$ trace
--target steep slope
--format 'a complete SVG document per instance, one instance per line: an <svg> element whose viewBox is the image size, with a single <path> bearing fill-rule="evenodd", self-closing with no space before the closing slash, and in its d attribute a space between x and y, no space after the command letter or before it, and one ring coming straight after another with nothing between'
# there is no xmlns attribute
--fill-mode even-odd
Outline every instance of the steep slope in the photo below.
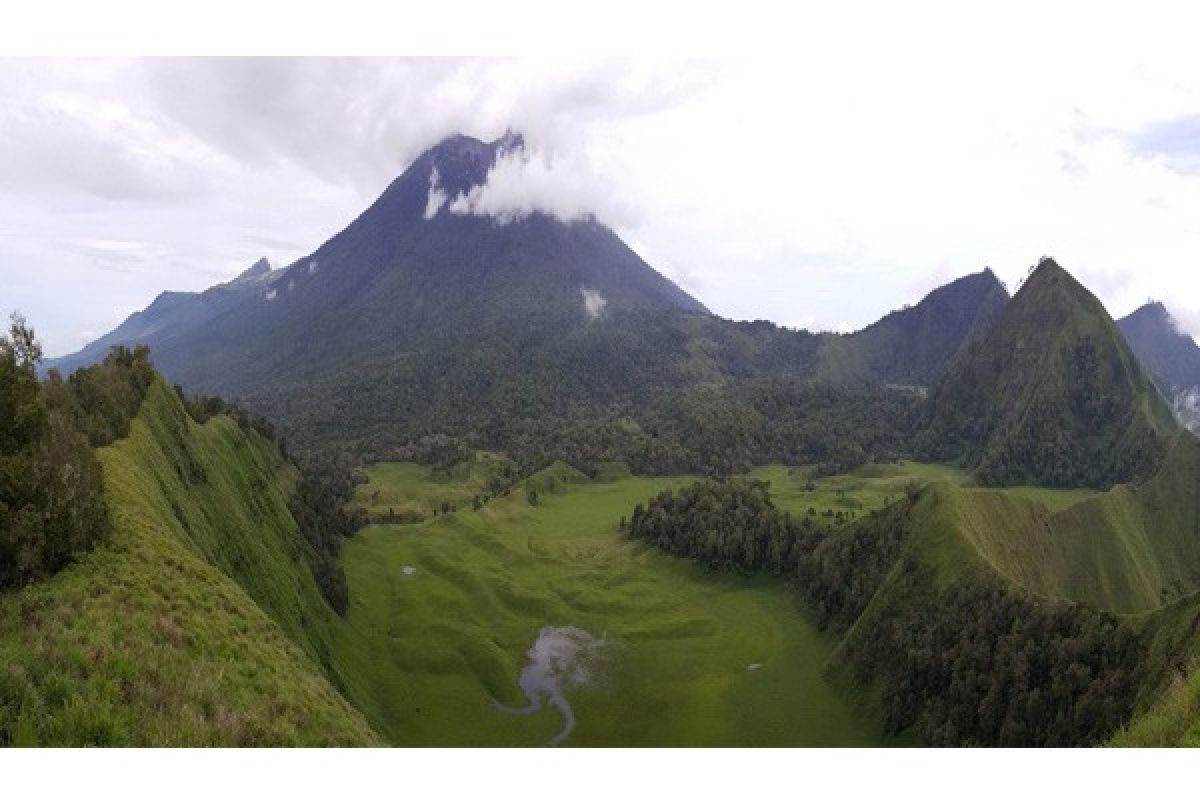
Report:
<svg viewBox="0 0 1200 800"><path fill-rule="evenodd" d="M965 346L984 337L1002 314L1009 299L1007 291L989 268L982 272L966 276L932 291L916 305L892 312L867 328L845 336L831 335L823 342L818 375L834 381L854 380L916 386L933 386L948 365Z"/></svg>
<svg viewBox="0 0 1200 800"><path fill-rule="evenodd" d="M931 395L930 422L919 444L928 458L956 461L975 469L982 482L995 485L1028 483L1049 486L1106 486L1147 476L1155 468L1177 426L1161 398L1100 302L1051 259L1042 260L988 335L959 354Z"/></svg>
<svg viewBox="0 0 1200 800"><path fill-rule="evenodd" d="M279 271L253 274L196 296L169 293L126 323L119 338L150 344L160 368L175 381L207 391L248 395L281 377L308 377L339 368L349 359L370 359L374 365L406 356L417 345L445 335L482 337L492 325L524 319L531 332L546 324L559 328L584 325L594 316L636 310L704 311L703 306L648 266L608 228L589 218L568 224L541 213L510 220L439 210L429 216L431 193L442 192L451 199L485 182L498 156L522 145L519 137L507 137L488 144L457 135L421 155L359 218L307 257ZM72 357L53 365L68 368L78 362Z"/></svg>
<svg viewBox="0 0 1200 800"><path fill-rule="evenodd" d="M1181 330L1164 305L1160 303L1149 303L1117 322L1130 347L1182 422L1193 430L1200 428L1200 348L1192 337Z"/></svg>
<svg viewBox="0 0 1200 800"><path fill-rule="evenodd" d="M295 477L272 443L220 416L201 426L191 421L172 392L161 380L152 385L128 437L100 451L114 539L54 578L0 598L0 740L21 744L103 745L359 745L379 742L368 725L329 683L329 638L336 619L323 602L303 556L304 544L285 502Z"/></svg>

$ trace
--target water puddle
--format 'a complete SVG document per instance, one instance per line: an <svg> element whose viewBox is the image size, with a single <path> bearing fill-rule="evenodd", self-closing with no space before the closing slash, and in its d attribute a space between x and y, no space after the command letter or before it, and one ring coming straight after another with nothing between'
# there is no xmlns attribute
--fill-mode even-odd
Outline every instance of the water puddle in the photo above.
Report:
<svg viewBox="0 0 1200 800"><path fill-rule="evenodd" d="M574 713L564 694L566 688L588 682L592 678L593 657L597 649L606 643L604 638L597 639L582 629L568 626L564 627L542 627L533 645L527 653L528 660L519 677L519 685L528 702L527 706L513 707L493 701L493 707L507 714L529 714L539 711L545 701L558 710L563 720L562 731L547 743L553 747L566 740L575 727Z"/></svg>

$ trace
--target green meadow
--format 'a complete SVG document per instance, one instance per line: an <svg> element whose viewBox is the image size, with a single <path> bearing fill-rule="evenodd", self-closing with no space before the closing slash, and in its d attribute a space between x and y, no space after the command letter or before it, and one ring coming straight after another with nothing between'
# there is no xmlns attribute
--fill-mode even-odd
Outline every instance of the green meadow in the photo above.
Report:
<svg viewBox="0 0 1200 800"><path fill-rule="evenodd" d="M620 520L655 493L695 479L635 477L613 464L592 478L559 463L511 487L511 461L485 452L447 472L409 464L375 464L354 498L378 519L408 510L421 513L424 523L371 525L347 541L342 552L352 603L345 620L328 610L308 569L287 503L296 475L271 443L222 416L195 425L165 383L153 385L128 437L99 453L114 523L113 540L44 583L0 596L0 743L179 745L250 744L545 745L564 730L564 715L548 704L532 714L508 714L493 705L526 706L520 678L542 629L578 628L603 643L587 652L586 673L561 687L577 722L564 745L865 746L902 743L882 738L868 690L832 673L837 641L815 629L795 587L783 579L713 571L630 540L621 533ZM913 463L870 465L845 475L816 477L808 467L755 469L781 509L838 524L897 501L915 486L933 484L914 510L921 522L912 546L945 576L980 564L1041 596L1084 600L1119 612L1150 641L1152 664L1200 657L1192 565L1200 521L1193 480L1200 471L1200 443L1180 441L1159 473L1143 485L1101 493L1036 489L985 490L954 467ZM1195 742L1200 681L1194 671L1168 687L1147 687L1142 714L1114 741L1125 745Z"/></svg>
<svg viewBox="0 0 1200 800"><path fill-rule="evenodd" d="M526 704L518 682L527 652L544 626L574 626L604 640L588 680L565 690L578 722L566 745L871 745L881 743L874 725L854 716L822 674L833 643L815 630L798 604L798 594L781 579L720 574L627 540L618 529L621 518L654 493L692 480L633 478L591 481L567 467L555 466L531 480L543 489L534 507L520 489L479 509L443 515L419 525L372 525L346 544L343 557L353 600L337 653L351 698L385 737L399 745L543 745L562 728L562 717L553 707L519 717L492 708L493 700L514 706ZM372 468L363 496L405 497L417 505L446 495L445 481L419 468L381 464Z"/></svg>
<svg viewBox="0 0 1200 800"><path fill-rule="evenodd" d="M560 712L548 705L529 715L509 715L492 705L525 706L518 680L541 628L574 626L606 641L590 679L565 691L578 722L568 745L871 745L883 743L875 723L850 711L846 693L831 686L825 669L836 642L814 628L794 588L778 578L724 574L663 554L622 536L619 521L655 493L689 483L693 478L643 478L613 467L594 479L558 463L475 511L470 500L484 492L491 474L508 463L502 457L484 453L448 473L412 464L377 464L367 469L368 482L357 489L355 501L377 518L389 512L419 511L428 518L423 524L373 524L350 540L342 553L353 604L334 646L344 691L384 737L399 745L540 745L552 739L562 727ZM952 466L905 462L864 466L848 474L816 477L811 467L763 466L751 475L770 482L772 498L781 509L838 524L897 502L911 488L937 482L958 501L973 506L998 496L1043 515L1064 511L1095 493L1017 487L1002 492L975 488L969 474ZM459 511L431 516L445 502ZM536 506L528 502L527 487L537 488Z"/></svg>

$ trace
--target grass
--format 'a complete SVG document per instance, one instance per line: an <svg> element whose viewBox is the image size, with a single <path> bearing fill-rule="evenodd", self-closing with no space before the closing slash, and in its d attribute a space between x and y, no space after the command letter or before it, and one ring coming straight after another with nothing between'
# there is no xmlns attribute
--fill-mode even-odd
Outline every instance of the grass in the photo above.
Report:
<svg viewBox="0 0 1200 800"><path fill-rule="evenodd" d="M356 487L354 504L365 509L373 520L390 515L408 513L429 517L445 503L460 508L470 508L473 498L489 491L489 482L495 477L516 472L515 464L503 456L479 450L471 462L454 466L448 470L439 470L411 463L378 463L365 468L369 482Z"/></svg>
<svg viewBox="0 0 1200 800"><path fill-rule="evenodd" d="M625 539L617 530L620 518L655 492L691 480L628 478L613 469L604 480L588 481L559 466L530 480L542 489L537 507L530 506L521 490L475 511L462 511L419 525L374 525L356 536L343 551L352 599L346 635L339 639L338 658L353 677L347 691L379 731L395 743L429 745L538 745L556 735L562 722L552 709L529 716L507 716L490 707L491 700L521 703L517 680L527 652L542 626L574 625L607 639L605 666L598 681L567 693L579 721L568 745L866 745L880 743L870 725L852 715L821 674L833 644L815 630L796 603L797 594L782 581L714 573ZM414 469L373 468L368 490L420 498L443 488Z"/></svg>
<svg viewBox="0 0 1200 800"><path fill-rule="evenodd" d="M1161 608L1200 589L1200 505L1197 486L1200 482L1200 442L1187 435L1178 439L1158 473L1139 486L1121 485L1105 492L1021 488L1001 490L963 488L944 483L936 485L918 511L919 527L931 548L929 558L952 569L964 556L961 546L1001 576L1041 596L1086 603L1115 613L1136 614ZM939 556L937 548L950 548Z"/></svg>
<svg viewBox="0 0 1200 800"><path fill-rule="evenodd" d="M492 709L491 700L521 704L518 675L541 627L575 625L607 640L597 679L567 692L579 722L568 745L878 745L878 726L847 705L869 707L869 686L829 685L826 674L836 643L814 630L791 587L776 578L722 575L623 538L617 522L647 497L692 478L634 478L620 465L607 465L594 480L558 463L473 512L470 503L510 469L506 458L488 453L445 473L405 464L373 465L355 501L371 509L431 510L445 502L460 510L410 525L372 525L347 543L343 555L353 603L345 621L328 610L313 581L286 501L297 477L272 444L221 416L196 426L163 382L153 385L128 437L99 453L115 529L112 541L45 583L0 596L0 743L47 745L539 745L554 737L562 723L555 710L514 717ZM1153 672L1172 676L1166 687L1147 687L1140 715L1113 743L1139 745L1200 743L1200 603L1193 594L1200 585L1200 442L1181 437L1160 472L1144 484L1101 493L1028 488L981 490L960 469L923 464L870 465L845 475L815 478L807 468L764 467L753 474L771 482L774 501L790 512L860 516L899 498L913 483L930 486L914 512L919 523L913 545L945 578L984 566L1033 592L1119 611L1148 638ZM888 601L878 597L850 634L869 635L871 615ZM527 501L526 487L537 489L537 505Z"/></svg>
<svg viewBox="0 0 1200 800"><path fill-rule="evenodd" d="M948 481L957 485L967 485L970 480L966 472L953 467L908 461L896 464L878 464L866 465L846 474L815 478L815 467L766 466L753 470L751 476L771 483L771 498L779 508L797 516L807 514L810 508L821 518L828 512L861 516L902 498L911 482L921 486L936 480Z"/></svg>
<svg viewBox="0 0 1200 800"><path fill-rule="evenodd" d="M286 492L294 476L284 469L274 445L221 416L200 427L187 418L173 392L160 379L151 388L127 438L99 452L114 526L112 540L58 575L35 586L0 596L0 741L28 745L353 745L379 742L361 715L333 688L318 665L328 656L321 628L333 624L303 563L299 540L286 507Z"/></svg>

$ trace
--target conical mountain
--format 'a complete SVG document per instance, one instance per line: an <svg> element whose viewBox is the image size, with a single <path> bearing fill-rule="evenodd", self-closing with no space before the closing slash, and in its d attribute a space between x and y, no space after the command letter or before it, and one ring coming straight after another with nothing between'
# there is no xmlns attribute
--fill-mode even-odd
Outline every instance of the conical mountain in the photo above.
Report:
<svg viewBox="0 0 1200 800"><path fill-rule="evenodd" d="M1200 349L1193 337L1180 329L1176 321L1162 303L1154 302L1145 305L1117 323L1130 346L1165 398L1171 405L1181 422L1193 429L1200 427Z"/></svg>
<svg viewBox="0 0 1200 800"><path fill-rule="evenodd" d="M286 420L297 421L310 405L320 405L323 426L337 425L363 407L348 397L358 392L367 405L394 420L439 402L419 385L427 375L474 374L452 392L460 408L478 407L495 386L519 375L522 360L533 348L563 348L601 322L615 323L624 317L671 313L708 315L704 306L644 262L611 229L591 217L568 221L541 212L496 217L465 212L456 202L485 184L498 158L524 147L520 136L509 135L488 144L462 135L448 138L421 155L356 220L308 256L278 271L261 261L234 280L200 293L166 292L111 333L79 352L48 364L65 371L100 359L112 344L149 344L159 369L185 388L235 397ZM563 375L563 386L539 385L538 396L571 395L584 371L583 383L612 383L599 366L581 357ZM529 387L504 390L519 405ZM383 425L389 420L374 414L370 425Z"/></svg>
<svg viewBox="0 0 1200 800"><path fill-rule="evenodd" d="M1100 301L1050 258L1041 261L988 335L959 354L931 395L930 420L921 444L927 457L956 461L975 469L981 482L992 485L1104 486L1145 477L1153 470L1177 429L1173 417Z"/></svg>

